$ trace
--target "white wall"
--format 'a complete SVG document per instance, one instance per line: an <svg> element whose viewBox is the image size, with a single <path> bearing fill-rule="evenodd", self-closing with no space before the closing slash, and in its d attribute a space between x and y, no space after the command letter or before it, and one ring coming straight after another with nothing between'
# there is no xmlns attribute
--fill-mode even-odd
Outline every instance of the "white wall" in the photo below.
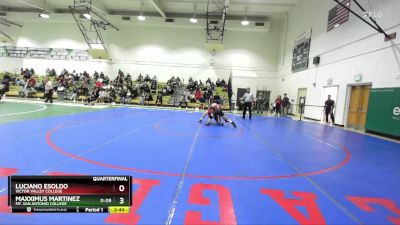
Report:
<svg viewBox="0 0 400 225"><path fill-rule="evenodd" d="M357 74L363 74L362 83L372 83L373 88L384 87L400 87L400 64L399 37L392 42L383 42L384 37L354 16L351 16L348 22L329 32L326 31L328 12L335 4L332 0L301 0L289 14L286 50L281 43L279 70L275 85L277 89L274 95L287 93L290 98L297 99L298 88L307 88L307 104L316 105L321 105L321 101L327 97L323 95L323 87L327 85L327 78L333 78L333 85L339 85L336 116L338 124L345 124L347 85L356 83L353 78ZM376 19L384 29L390 28L387 33L396 32L400 35L400 0L371 0L371 6L373 11L382 11L384 17ZM291 72L292 51L296 37L312 27L312 35L310 55L310 65L308 70L296 73ZM315 119L321 119L321 108L309 107L306 110L306 116ZM317 72L311 61L314 56L321 56L321 63ZM366 1L359 1L364 7L370 8ZM359 11L353 2L350 8ZM314 88L315 76L316 75L316 85Z"/></svg>
<svg viewBox="0 0 400 225"><path fill-rule="evenodd" d="M86 70L92 74L95 70L103 71L111 77L115 76L119 69L129 73L135 78L139 73L153 75L157 75L161 81L165 81L172 76L178 76L187 80L191 76L195 79L205 80L209 77L215 80L219 77L227 80L231 71L234 76L238 76L242 79L233 82L236 87L248 87L257 88L261 83L254 82L254 78L266 83L261 86L267 86L272 88L277 70L278 53L280 33L280 21L271 21L270 32L227 30L225 34L224 50L213 55L205 48L205 30L201 28L174 27L131 25L125 23L119 24L120 32L110 30L105 33L106 44L112 60L108 62L96 60L87 62L31 59L23 59L21 66L35 69L38 74L44 74L47 67L53 67L58 71L64 69L81 71ZM9 30L10 35L16 38L16 45L22 47L43 47L88 49L75 23L61 22L53 23L32 18L32 22L22 21L24 27ZM0 71L10 71L21 62L21 59L0 58ZM13 60L18 63L4 63Z"/></svg>

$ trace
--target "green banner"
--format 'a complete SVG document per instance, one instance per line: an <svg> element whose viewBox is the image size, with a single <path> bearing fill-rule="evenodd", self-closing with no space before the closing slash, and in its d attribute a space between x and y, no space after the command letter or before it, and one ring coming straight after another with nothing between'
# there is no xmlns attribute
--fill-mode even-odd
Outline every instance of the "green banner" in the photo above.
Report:
<svg viewBox="0 0 400 225"><path fill-rule="evenodd" d="M377 89L372 89L370 94L366 125L366 130L384 134L385 134L397 137L400 137L400 88L381 88Z"/></svg>

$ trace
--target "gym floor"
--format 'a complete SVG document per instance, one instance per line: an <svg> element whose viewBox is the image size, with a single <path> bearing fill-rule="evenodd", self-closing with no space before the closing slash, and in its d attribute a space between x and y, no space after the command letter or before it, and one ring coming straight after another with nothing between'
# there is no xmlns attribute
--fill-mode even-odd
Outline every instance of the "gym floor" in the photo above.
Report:
<svg viewBox="0 0 400 225"><path fill-rule="evenodd" d="M194 224L400 224L400 143L313 122L303 122L290 119L256 116L251 120L241 119L240 115L227 114L239 126L235 129L229 124L222 126L206 126L197 122L202 112L120 107L111 108L55 105L47 105L36 103L0 102L0 224ZM133 175L133 204L129 214L11 214L7 205L7 176L14 175L62 175L71 174L104 175Z"/></svg>

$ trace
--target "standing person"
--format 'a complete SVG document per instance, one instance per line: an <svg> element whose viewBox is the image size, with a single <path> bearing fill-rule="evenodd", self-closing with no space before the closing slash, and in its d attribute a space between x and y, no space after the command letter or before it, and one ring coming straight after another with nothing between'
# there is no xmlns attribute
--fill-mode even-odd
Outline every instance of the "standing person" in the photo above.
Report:
<svg viewBox="0 0 400 225"><path fill-rule="evenodd" d="M0 84L0 101L2 98L4 94L5 97L5 93L9 91L9 86L10 78L7 74L6 76L5 74L4 79Z"/></svg>
<svg viewBox="0 0 400 225"><path fill-rule="evenodd" d="M279 116L282 116L281 108L283 100L282 101L281 95L278 95L277 99L275 101L275 114L277 117L279 113Z"/></svg>
<svg viewBox="0 0 400 225"><path fill-rule="evenodd" d="M335 107L335 103L334 100L331 99L331 95L328 95L328 99L325 101L324 110L325 114L326 124L329 124L329 117L330 115L331 119L333 125L335 122L334 113L333 111Z"/></svg>
<svg viewBox="0 0 400 225"><path fill-rule="evenodd" d="M156 101L155 104L157 105L159 102L161 107L163 106L163 95L162 91L159 91L157 95Z"/></svg>
<svg viewBox="0 0 400 225"><path fill-rule="evenodd" d="M251 92L250 94L250 88L247 88L246 92L242 98L241 98L243 102L244 100L243 109L243 114L242 119L245 119L245 117L247 109L249 109L249 118L251 121L252 115L252 104L254 101L254 96Z"/></svg>
<svg viewBox="0 0 400 225"><path fill-rule="evenodd" d="M257 113L263 114L264 107L265 101L264 96L262 94L261 92L257 98L257 102L256 100L257 106Z"/></svg>
<svg viewBox="0 0 400 225"><path fill-rule="evenodd" d="M287 116L288 115L288 111L290 107L290 103L291 104L288 97L287 98L287 94L285 92L284 97L282 100L282 111L283 116Z"/></svg>
<svg viewBox="0 0 400 225"><path fill-rule="evenodd" d="M45 87L45 102L46 104L49 100L51 104L52 102L53 104L53 84L51 80L50 79L46 82Z"/></svg>

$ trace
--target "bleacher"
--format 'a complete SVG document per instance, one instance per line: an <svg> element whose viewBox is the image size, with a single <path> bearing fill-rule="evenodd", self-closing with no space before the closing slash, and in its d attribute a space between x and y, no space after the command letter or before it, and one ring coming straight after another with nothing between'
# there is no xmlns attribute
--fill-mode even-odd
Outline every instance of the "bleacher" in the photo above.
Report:
<svg viewBox="0 0 400 225"><path fill-rule="evenodd" d="M174 107L179 106L180 101L180 97L185 89L186 85L180 87L178 91L177 91L171 96L163 96L163 106L170 107ZM162 87L167 84L159 81L157 85L157 90L152 90L151 93L153 100L151 101L144 101L144 105L155 106L156 104L157 92L162 90ZM225 99L225 104L221 106L225 110L229 110L228 97L228 92L224 91L222 87L217 87L216 86L214 96L218 94L221 98ZM9 92L6 93L6 96L13 97L20 97L20 91L22 88L21 86L17 86L11 83ZM36 99L44 97L44 92L38 92L27 97ZM188 108L200 108L201 104L199 101L195 103L188 102ZM140 97L136 97L131 100L130 104L138 105L140 101ZM35 75L38 84L46 77L42 75ZM22 79L22 75L17 75L11 74L11 78L17 78ZM0 73L0 81L3 80L5 73ZM121 103L118 95L115 100L116 103ZM78 101L84 101L84 96L80 96ZM54 93L53 97L56 101L58 95ZM77 85L79 86L81 85L80 80ZM133 81L133 85L135 85L137 81ZM68 101L67 99L64 101Z"/></svg>

